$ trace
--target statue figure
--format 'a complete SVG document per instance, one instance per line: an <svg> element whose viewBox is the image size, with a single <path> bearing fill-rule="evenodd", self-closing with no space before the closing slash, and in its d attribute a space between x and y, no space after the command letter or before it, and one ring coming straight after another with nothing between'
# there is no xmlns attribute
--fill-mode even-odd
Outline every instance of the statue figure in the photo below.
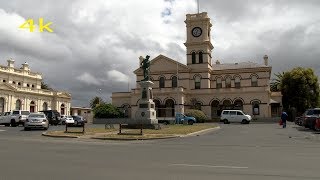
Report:
<svg viewBox="0 0 320 180"><path fill-rule="evenodd" d="M141 56L139 57L140 61L140 66L143 70L144 79L141 81L149 81L149 76L150 66L150 62L149 60L150 56L148 55L147 54L146 58L144 58Z"/></svg>

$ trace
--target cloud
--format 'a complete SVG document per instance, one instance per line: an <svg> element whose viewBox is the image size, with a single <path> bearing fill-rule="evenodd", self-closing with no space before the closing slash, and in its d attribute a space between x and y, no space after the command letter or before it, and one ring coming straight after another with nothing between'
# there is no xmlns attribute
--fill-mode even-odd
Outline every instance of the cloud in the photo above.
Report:
<svg viewBox="0 0 320 180"><path fill-rule="evenodd" d="M128 82L128 76L116 70L112 70L107 72L108 79L109 81L120 82Z"/></svg>
<svg viewBox="0 0 320 180"><path fill-rule="evenodd" d="M76 78L79 80L89 85L98 85L100 84L99 80L98 80L93 76L90 74L86 72L84 73L78 77Z"/></svg>

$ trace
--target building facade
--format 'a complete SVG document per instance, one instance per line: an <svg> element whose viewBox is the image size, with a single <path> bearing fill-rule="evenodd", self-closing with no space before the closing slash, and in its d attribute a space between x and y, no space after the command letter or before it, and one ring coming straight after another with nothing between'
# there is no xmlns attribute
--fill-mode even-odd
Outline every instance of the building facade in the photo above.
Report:
<svg viewBox="0 0 320 180"><path fill-rule="evenodd" d="M22 64L22 68L15 68L14 60L9 58L7 66L0 65L0 113L13 110L28 110L31 112L37 112L43 110L56 110L63 115L70 115L71 99L71 94L67 92L62 92L53 90L49 90L41 89L42 75L31 71L27 63Z"/></svg>
<svg viewBox="0 0 320 180"><path fill-rule="evenodd" d="M213 47L210 36L212 25L206 12L196 14L187 14L185 22L186 24L187 38L185 43L186 49L186 64L181 63L163 55L160 55L151 60L150 67L150 73L151 79L154 83L153 89L154 99L158 117L170 117L174 116L175 112L183 112L187 109L192 108L200 109L209 117L214 118L218 118L223 109L240 109L247 113L252 115L257 118L268 118L279 115L281 106L281 93L271 93L269 85L272 67L268 64L269 59L267 55L261 58L261 63L245 62L237 62L230 64L224 64L219 61L212 62L212 53ZM112 103L122 109L128 117L134 118L140 98L140 88L138 82L143 79L142 69L139 68L134 71L137 80L136 87L129 92L116 92L112 94Z"/></svg>

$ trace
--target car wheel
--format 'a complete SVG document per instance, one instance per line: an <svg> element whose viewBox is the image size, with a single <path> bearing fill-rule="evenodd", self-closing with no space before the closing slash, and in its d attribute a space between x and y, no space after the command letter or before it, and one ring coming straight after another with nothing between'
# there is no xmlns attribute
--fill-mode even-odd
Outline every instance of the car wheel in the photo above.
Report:
<svg viewBox="0 0 320 180"><path fill-rule="evenodd" d="M188 123L188 125L193 125L194 122L191 120L189 120Z"/></svg>
<svg viewBox="0 0 320 180"><path fill-rule="evenodd" d="M46 128L45 126L44 129L44 130L48 130L49 128L49 123Z"/></svg>
<svg viewBox="0 0 320 180"><path fill-rule="evenodd" d="M226 119L223 120L224 124L229 124L229 121Z"/></svg>
<svg viewBox="0 0 320 180"><path fill-rule="evenodd" d="M16 123L14 119L13 118L10 122L11 127L16 127Z"/></svg>
<svg viewBox="0 0 320 180"><path fill-rule="evenodd" d="M248 121L244 119L243 119L241 123L244 124L248 124Z"/></svg>
<svg viewBox="0 0 320 180"><path fill-rule="evenodd" d="M24 131L29 131L30 129L31 128L25 127L24 126Z"/></svg>
<svg viewBox="0 0 320 180"><path fill-rule="evenodd" d="M10 126L10 123L6 123L5 125L6 127Z"/></svg>

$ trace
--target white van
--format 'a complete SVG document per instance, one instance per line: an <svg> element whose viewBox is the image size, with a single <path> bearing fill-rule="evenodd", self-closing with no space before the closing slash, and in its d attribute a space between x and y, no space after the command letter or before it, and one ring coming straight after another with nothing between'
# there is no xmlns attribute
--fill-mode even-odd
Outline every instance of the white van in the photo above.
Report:
<svg viewBox="0 0 320 180"><path fill-rule="evenodd" d="M240 110L223 110L221 114L221 119L224 123L225 124L229 124L231 122L237 122L245 124L249 124L252 118L250 115L247 115Z"/></svg>

